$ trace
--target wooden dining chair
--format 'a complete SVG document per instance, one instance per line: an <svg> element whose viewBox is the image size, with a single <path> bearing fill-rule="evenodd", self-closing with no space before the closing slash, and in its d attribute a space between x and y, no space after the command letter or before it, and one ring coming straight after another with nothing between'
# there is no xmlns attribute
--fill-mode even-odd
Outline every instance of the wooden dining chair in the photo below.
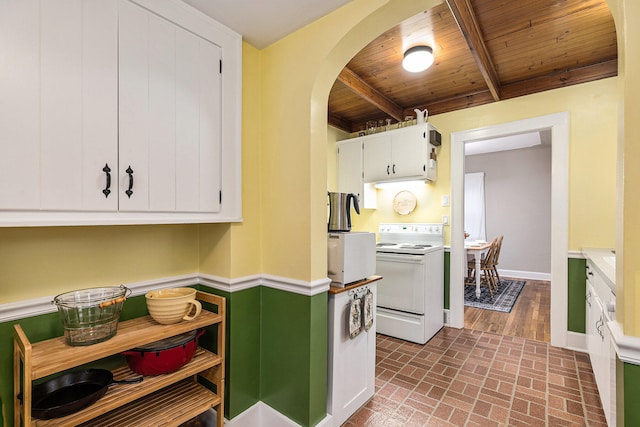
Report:
<svg viewBox="0 0 640 427"><path fill-rule="evenodd" d="M499 286L501 280L498 273L497 267L499 260L503 238L503 234L498 237L497 243L497 247L494 255L493 266L493 274L494 272L496 279L497 277L497 283Z"/></svg>
<svg viewBox="0 0 640 427"><path fill-rule="evenodd" d="M480 266L482 276L481 277L481 284L483 283L487 285L490 295L493 296L493 290L497 290L496 278L494 276L494 260L498 243L498 239L496 236L493 240L484 258L482 258ZM470 272L469 276L474 278L472 281L466 283L475 285L475 273L478 274L475 270L475 260L468 261L468 271Z"/></svg>

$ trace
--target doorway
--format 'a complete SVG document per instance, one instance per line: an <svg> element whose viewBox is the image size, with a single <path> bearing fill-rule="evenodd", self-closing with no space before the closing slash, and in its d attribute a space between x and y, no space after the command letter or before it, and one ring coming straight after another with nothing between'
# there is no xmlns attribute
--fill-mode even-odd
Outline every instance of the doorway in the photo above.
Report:
<svg viewBox="0 0 640 427"><path fill-rule="evenodd" d="M561 347L567 347L567 278L568 226L568 113L559 113L471 130L451 133L451 226L450 301L449 326L464 328L464 300L462 286L458 285L463 283L466 269L466 260L464 246L464 144L468 142L549 129L552 136L552 145L551 234L552 241L551 250L551 310L550 314L551 332L551 345Z"/></svg>
<svg viewBox="0 0 640 427"><path fill-rule="evenodd" d="M500 270L499 276L494 275L496 288L491 294L486 286L481 286L482 298L476 298L474 286L466 285L464 291L465 306L464 310L465 328L505 335L549 342L551 237L551 130L544 131L524 133L507 137L465 143L464 220L465 232L470 235L464 242L489 241L501 235L501 251L497 251L495 262Z"/></svg>

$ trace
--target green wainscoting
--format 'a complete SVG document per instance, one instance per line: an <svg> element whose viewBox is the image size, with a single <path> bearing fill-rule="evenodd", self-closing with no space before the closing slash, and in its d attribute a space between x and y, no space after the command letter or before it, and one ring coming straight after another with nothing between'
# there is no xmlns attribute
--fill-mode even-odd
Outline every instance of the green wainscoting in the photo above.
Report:
<svg viewBox="0 0 640 427"><path fill-rule="evenodd" d="M450 252L445 250L444 255L444 309L449 309L450 307L449 303L450 299Z"/></svg>
<svg viewBox="0 0 640 427"><path fill-rule="evenodd" d="M232 419L261 400L276 410L305 427L315 425L326 417L327 357L327 292L312 296L306 296L264 287L256 287L232 293L224 292L201 285L197 289L227 298L225 418ZM13 418L13 325L19 322L31 341L35 342L63 335L63 329L57 312L0 324L0 403L6 422L0 416L0 427L11 426ZM147 314L144 295L127 299L121 314L121 321L142 316ZM212 348L217 340L213 335L202 343L204 347Z"/></svg>
<svg viewBox="0 0 640 427"><path fill-rule="evenodd" d="M586 310L585 306L586 284L586 259L568 258L568 306L567 327L569 331L580 333L585 333L585 328Z"/></svg>
<svg viewBox="0 0 640 427"><path fill-rule="evenodd" d="M311 297L264 287L262 291L261 327L261 346L260 393L261 401L303 426L314 426L326 416L327 361L327 311L328 297L326 292Z"/></svg>
<svg viewBox="0 0 640 427"><path fill-rule="evenodd" d="M257 287L231 293L221 291L201 285L200 290L221 296L226 297L226 349L225 372L225 417L230 420L252 406L259 401L260 361L260 314L261 288Z"/></svg>
<svg viewBox="0 0 640 427"><path fill-rule="evenodd" d="M640 394L640 366L622 362L618 366L622 365L622 371L623 384L621 388L618 380L617 387L617 426L640 426L640 406L637 399ZM618 374L617 379L621 378Z"/></svg>

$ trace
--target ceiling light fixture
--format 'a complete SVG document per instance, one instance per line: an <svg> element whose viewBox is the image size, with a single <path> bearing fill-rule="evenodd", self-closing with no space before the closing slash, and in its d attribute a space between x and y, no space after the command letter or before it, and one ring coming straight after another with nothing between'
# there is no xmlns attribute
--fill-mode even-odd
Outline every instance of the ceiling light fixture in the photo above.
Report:
<svg viewBox="0 0 640 427"><path fill-rule="evenodd" d="M414 46L405 51L402 64L404 69L410 72L420 72L425 70L433 64L434 60L433 50L430 46L422 45Z"/></svg>

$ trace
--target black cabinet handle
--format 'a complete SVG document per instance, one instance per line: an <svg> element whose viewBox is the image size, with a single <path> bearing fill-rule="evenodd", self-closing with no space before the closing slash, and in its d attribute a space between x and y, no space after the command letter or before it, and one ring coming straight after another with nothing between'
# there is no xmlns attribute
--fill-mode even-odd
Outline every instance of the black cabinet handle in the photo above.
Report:
<svg viewBox="0 0 640 427"><path fill-rule="evenodd" d="M102 191L105 196L105 198L107 198L111 192L110 188L111 184L111 173L110 175L111 170L108 165L109 164L105 164L105 166L102 170L106 175L106 185L105 187Z"/></svg>
<svg viewBox="0 0 640 427"><path fill-rule="evenodd" d="M395 168L395 164L393 164L392 169L393 174L397 173L396 172Z"/></svg>
<svg viewBox="0 0 640 427"><path fill-rule="evenodd" d="M387 169L387 173L389 176L390 172L390 167L388 164Z"/></svg>
<svg viewBox="0 0 640 427"><path fill-rule="evenodd" d="M133 175L133 171L131 167L129 166L126 170L125 172L128 174L129 178L129 183L128 190L125 191L125 192L129 198L130 198L133 193L132 189L133 187L134 182Z"/></svg>

